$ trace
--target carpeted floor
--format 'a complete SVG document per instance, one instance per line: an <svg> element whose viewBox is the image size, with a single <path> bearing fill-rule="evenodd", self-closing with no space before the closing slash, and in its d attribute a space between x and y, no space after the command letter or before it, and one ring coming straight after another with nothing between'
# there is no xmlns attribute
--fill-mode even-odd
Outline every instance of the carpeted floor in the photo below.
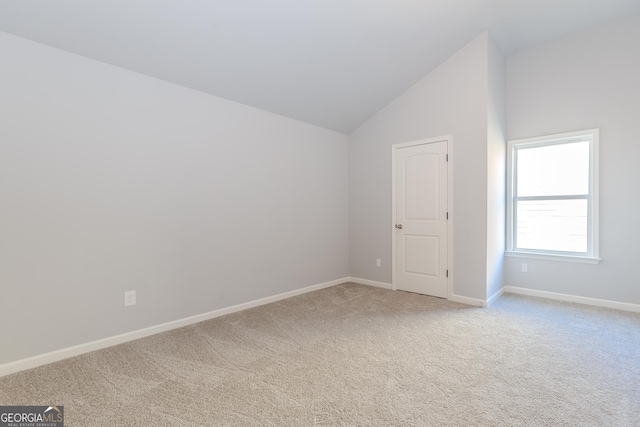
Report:
<svg viewBox="0 0 640 427"><path fill-rule="evenodd" d="M65 405L66 426L468 426L640 426L640 315L505 294L489 309L474 308L430 297L351 284L344 284L12 375L0 379L0 405Z"/></svg>

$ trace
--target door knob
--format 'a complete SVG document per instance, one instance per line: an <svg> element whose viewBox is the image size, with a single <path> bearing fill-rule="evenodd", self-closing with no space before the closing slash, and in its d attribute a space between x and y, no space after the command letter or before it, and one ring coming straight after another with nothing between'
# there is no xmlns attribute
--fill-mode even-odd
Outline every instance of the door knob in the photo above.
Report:
<svg viewBox="0 0 640 427"><path fill-rule="evenodd" d="M402 229L403 228L402 224L397 224L394 226L398 229Z"/></svg>

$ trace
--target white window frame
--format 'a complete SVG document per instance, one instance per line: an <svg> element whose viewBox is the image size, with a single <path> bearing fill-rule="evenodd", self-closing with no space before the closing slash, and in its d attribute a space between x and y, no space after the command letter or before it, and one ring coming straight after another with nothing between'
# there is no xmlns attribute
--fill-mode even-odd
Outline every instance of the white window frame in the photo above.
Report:
<svg viewBox="0 0 640 427"><path fill-rule="evenodd" d="M600 260L599 254L599 128L537 137L507 141L507 204L506 256L597 264ZM516 166L515 161L517 149L526 148L549 146L572 142L585 141L585 137L589 137L590 145L590 162L588 206L588 221L587 254L556 251L519 249L514 248L515 234L515 216L514 207L516 183Z"/></svg>

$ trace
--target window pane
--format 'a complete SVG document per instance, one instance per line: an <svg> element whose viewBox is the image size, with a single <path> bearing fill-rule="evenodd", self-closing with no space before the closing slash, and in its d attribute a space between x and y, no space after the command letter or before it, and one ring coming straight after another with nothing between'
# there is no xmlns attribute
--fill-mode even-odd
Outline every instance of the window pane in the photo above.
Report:
<svg viewBox="0 0 640 427"><path fill-rule="evenodd" d="M530 148L522 148L517 150L517 197L536 196L581 195L587 195L589 187L589 141Z"/></svg>
<svg viewBox="0 0 640 427"><path fill-rule="evenodd" d="M586 253L588 249L587 239L588 225L588 202L585 198L576 200L550 200L516 201L517 216L516 235L516 245L518 249L531 249Z"/></svg>

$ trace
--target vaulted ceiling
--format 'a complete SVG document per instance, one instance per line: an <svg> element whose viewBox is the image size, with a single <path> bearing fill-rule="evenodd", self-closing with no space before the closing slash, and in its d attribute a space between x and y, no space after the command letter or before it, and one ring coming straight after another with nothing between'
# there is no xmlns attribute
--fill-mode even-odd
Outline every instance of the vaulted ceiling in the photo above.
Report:
<svg viewBox="0 0 640 427"><path fill-rule="evenodd" d="M484 30L488 30L505 55L516 51L626 14L640 12L640 0L268 0L0 0L0 30L113 65L344 133L350 132Z"/></svg>

